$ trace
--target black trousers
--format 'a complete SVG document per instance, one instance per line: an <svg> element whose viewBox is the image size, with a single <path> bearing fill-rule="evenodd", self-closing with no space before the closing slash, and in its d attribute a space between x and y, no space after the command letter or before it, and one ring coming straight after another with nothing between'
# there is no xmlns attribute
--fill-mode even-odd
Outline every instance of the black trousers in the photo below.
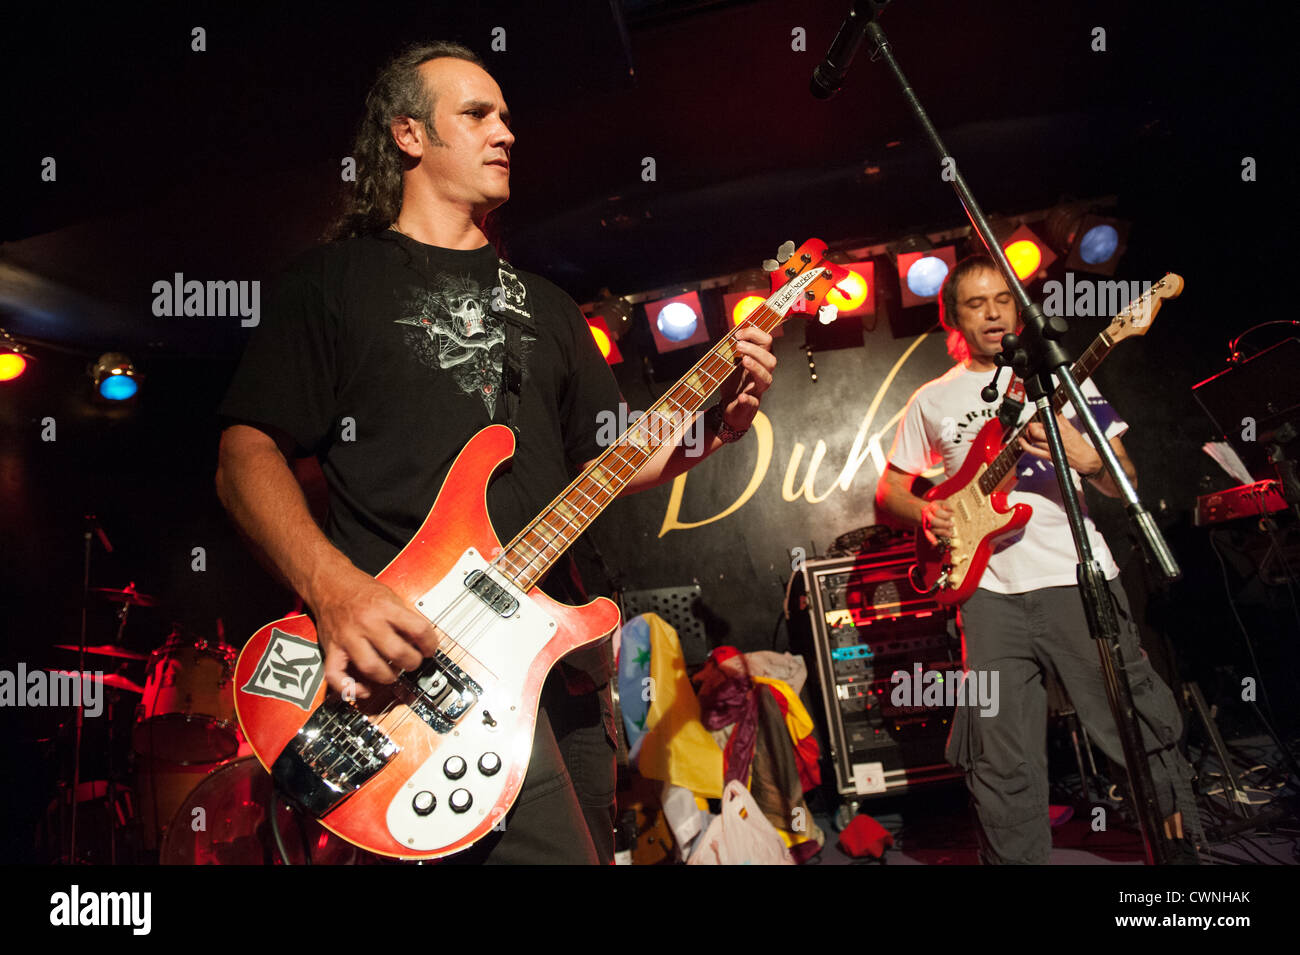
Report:
<svg viewBox="0 0 1300 955"><path fill-rule="evenodd" d="M614 799L616 779L616 741L610 685L606 684L593 693L571 696L557 667L543 688L530 764L520 794L502 826L466 850L443 861L448 864L585 865L612 864L614 853Z"/></svg>
<svg viewBox="0 0 1300 955"><path fill-rule="evenodd" d="M1107 698L1095 641L1091 638L1078 588L1057 586L1008 596L980 589L961 608L964 665L968 670L998 672L1000 693L996 712L958 706L948 744L948 762L963 769L980 824L981 860L986 863L1046 864L1051 850L1046 742L1047 700L1042 671L1050 667L1058 675L1090 737L1114 760L1123 763L1123 750ZM1119 618L1121 648L1162 817L1181 809L1189 825L1195 820L1190 788L1191 769L1176 746L1181 733L1181 715L1172 693L1140 652L1137 630L1120 583L1115 579L1108 583Z"/></svg>

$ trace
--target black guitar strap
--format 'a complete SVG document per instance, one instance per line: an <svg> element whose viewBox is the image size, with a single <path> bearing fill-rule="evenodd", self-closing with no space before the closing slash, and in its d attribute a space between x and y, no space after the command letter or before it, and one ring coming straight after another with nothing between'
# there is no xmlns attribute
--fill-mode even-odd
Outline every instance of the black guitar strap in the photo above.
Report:
<svg viewBox="0 0 1300 955"><path fill-rule="evenodd" d="M1026 394L1023 382L1013 371L998 412L998 417L1005 431L1010 431L1015 428L1025 404Z"/></svg>
<svg viewBox="0 0 1300 955"><path fill-rule="evenodd" d="M505 260L499 259L499 283L493 294L493 307L504 317L506 324L505 351L503 361L503 403L504 423L518 433L517 417L523 383L527 368L528 346L536 337L536 325L529 308L527 290L524 282Z"/></svg>

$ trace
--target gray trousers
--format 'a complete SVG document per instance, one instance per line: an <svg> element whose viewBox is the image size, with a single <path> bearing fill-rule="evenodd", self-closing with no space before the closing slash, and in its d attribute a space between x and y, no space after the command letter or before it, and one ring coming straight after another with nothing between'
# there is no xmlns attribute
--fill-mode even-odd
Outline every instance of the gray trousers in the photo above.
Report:
<svg viewBox="0 0 1300 955"><path fill-rule="evenodd" d="M998 672L999 697L996 715L982 715L978 707L958 706L946 750L949 763L964 770L980 825L981 860L987 864L1046 864L1051 850L1046 742L1047 704L1044 669L1051 667L1063 685L1091 739L1114 761L1124 763L1122 748L1106 694L1095 641L1091 638L1079 591L1072 585L1007 595L979 589L960 609L965 669ZM1109 582L1120 624L1122 654L1129 678L1162 818L1182 809L1186 820L1200 830L1190 791L1191 769L1177 749L1182 719L1172 693L1141 654L1137 631L1122 588L1116 579Z"/></svg>

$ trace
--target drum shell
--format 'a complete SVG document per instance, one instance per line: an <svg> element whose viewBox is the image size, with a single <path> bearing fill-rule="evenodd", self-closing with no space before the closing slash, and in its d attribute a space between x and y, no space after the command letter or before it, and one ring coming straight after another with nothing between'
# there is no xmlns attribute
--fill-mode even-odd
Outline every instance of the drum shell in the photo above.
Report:
<svg viewBox="0 0 1300 955"><path fill-rule="evenodd" d="M133 735L133 749L140 755L178 765L210 766L234 756L238 746L232 678L235 650L223 644L211 645L202 640L187 642L174 638L150 656L143 699L137 712L137 722Z"/></svg>
<svg viewBox="0 0 1300 955"><path fill-rule="evenodd" d="M271 794L271 777L254 755L225 762L206 776L179 805L164 838L159 860L163 865L260 865L281 863L266 813ZM276 800L279 824L291 864L300 865L308 862L320 865L356 864L366 854L323 828L317 821L295 817L295 812L281 799Z"/></svg>

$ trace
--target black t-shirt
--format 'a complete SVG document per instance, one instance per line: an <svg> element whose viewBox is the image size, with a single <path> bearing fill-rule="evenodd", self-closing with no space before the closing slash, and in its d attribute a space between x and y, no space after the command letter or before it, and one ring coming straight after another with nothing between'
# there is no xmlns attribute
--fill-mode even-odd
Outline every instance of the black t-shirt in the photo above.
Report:
<svg viewBox="0 0 1300 955"><path fill-rule="evenodd" d="M578 466L601 452L596 439L600 412L617 410L620 392L575 303L553 284L502 263L490 246L467 252L427 246L391 230L318 247L301 256L278 280L219 412L225 419L278 428L292 437L301 452L318 456L331 493L325 535L363 571L376 575L409 541L429 511L455 457L477 431L506 416L502 371L508 318L530 315L535 332L520 336L524 373L516 417L517 445L512 467L492 480L487 497L489 514L502 543L510 539L569 483Z"/></svg>

